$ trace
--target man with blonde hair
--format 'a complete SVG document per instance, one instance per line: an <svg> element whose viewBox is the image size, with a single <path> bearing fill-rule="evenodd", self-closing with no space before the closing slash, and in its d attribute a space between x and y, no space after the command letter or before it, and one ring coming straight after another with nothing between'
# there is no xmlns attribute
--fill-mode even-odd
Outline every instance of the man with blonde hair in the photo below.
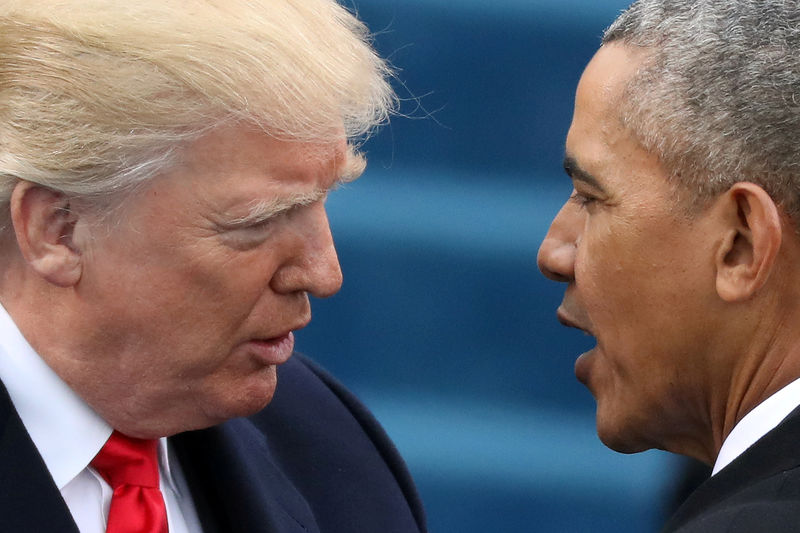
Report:
<svg viewBox="0 0 800 533"><path fill-rule="evenodd" d="M539 267L548 277L568 284L558 315L563 324L581 329L596 338L596 347L577 358L575 373L597 399L597 434L607 446L626 454L656 448L690 456L714 466L712 475L685 502L663 531L698 532L792 532L800 529L800 204L800 3L786 0L640 0L632 4L605 33L602 46L587 67L578 85L573 120L566 141L565 169L573 184L573 194L557 215L539 251Z"/></svg>
<svg viewBox="0 0 800 533"><path fill-rule="evenodd" d="M360 403L314 363L293 353L293 333L310 322L309 294L322 298L337 293L342 279L323 204L329 191L364 170L356 143L388 117L394 104L387 67L369 46L366 27L333 0L26 0L0 2L0 522L2 531L105 532L419 532L425 529L422 509L405 466L381 428Z"/></svg>

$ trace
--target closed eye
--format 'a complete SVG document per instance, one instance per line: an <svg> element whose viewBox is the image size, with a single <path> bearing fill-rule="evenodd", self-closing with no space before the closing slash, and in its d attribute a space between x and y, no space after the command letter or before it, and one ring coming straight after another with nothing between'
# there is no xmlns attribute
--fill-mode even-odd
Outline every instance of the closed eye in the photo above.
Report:
<svg viewBox="0 0 800 533"><path fill-rule="evenodd" d="M572 194L570 195L569 200L583 209L588 207L594 204L598 199L594 196L583 193L573 190Z"/></svg>

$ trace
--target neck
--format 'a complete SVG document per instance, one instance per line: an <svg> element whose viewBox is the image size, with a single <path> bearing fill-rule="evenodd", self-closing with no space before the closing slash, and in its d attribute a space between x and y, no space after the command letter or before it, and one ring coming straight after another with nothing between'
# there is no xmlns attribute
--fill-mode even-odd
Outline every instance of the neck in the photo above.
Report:
<svg viewBox="0 0 800 533"><path fill-rule="evenodd" d="M756 407L778 391L800 377L800 336L795 325L800 323L800 307L796 302L800 301L800 294L795 296L788 290L778 298L770 298L767 305L754 306L758 311L738 326L748 333L739 340L740 348L731 347L735 355L719 368L730 368L727 374L719 373L716 405L711 403L712 439L710 446L710 463L714 462L724 441L739 422Z"/></svg>

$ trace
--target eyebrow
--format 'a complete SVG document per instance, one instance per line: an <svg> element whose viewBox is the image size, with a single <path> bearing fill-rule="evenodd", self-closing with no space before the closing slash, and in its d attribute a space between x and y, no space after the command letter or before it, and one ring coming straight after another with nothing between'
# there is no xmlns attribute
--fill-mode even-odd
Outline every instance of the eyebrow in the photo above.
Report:
<svg viewBox="0 0 800 533"><path fill-rule="evenodd" d="M582 169L575 158L568 154L564 156L563 166L565 171L571 179L581 181L602 192L606 192L604 188L596 178L586 171Z"/></svg>
<svg viewBox="0 0 800 533"><path fill-rule="evenodd" d="M257 224L278 216L293 209L313 204L322 200L333 190L343 183L348 183L348 178L337 180L330 188L320 188L305 192L297 193L273 199L254 201L249 207L248 213L240 217L225 221L224 226L231 229Z"/></svg>
<svg viewBox="0 0 800 533"><path fill-rule="evenodd" d="M344 184L351 183L360 177L366 167L366 161L363 155L355 151L352 146L348 146L347 158L340 170L340 175L333 184L326 188L318 188L311 191L297 193L279 198L255 201L249 206L248 213L240 217L225 221L224 226L229 229L233 229L261 223L296 208L313 204L322 200L332 191Z"/></svg>

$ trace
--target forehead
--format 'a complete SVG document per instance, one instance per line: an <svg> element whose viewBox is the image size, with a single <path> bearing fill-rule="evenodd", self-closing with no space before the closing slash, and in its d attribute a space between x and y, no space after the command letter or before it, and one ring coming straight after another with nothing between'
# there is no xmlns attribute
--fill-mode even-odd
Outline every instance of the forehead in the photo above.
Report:
<svg viewBox="0 0 800 533"><path fill-rule="evenodd" d="M278 139L260 130L242 126L232 126L216 129L184 147L179 153L174 164L125 201L124 210L117 214L128 221L156 218L170 224L204 227L209 220L220 222L248 217L257 206L281 206L286 209L296 202L310 198L321 198L340 182L355 179L363 168L363 159L353 153L342 132L322 141L294 141Z"/></svg>
<svg viewBox="0 0 800 533"><path fill-rule="evenodd" d="M573 120L567 137L566 150L568 157L574 160L578 166L612 189L639 189L646 183L651 183L659 188L667 188L668 178L656 154L647 151L623 124L620 112L620 106L625 96L625 88L645 59L645 52L620 43L612 43L603 46L595 55L586 68L577 87Z"/></svg>
<svg viewBox="0 0 800 533"><path fill-rule="evenodd" d="M318 195L332 188L341 181L352 179L360 173L359 158L353 154L343 134L332 135L329 140L312 142L278 139L263 132L246 127L229 127L216 130L195 141L181 152L178 164L163 176L162 185L172 190L186 202L197 202L220 214L231 213L242 214L242 210L260 202L305 195Z"/></svg>
<svg viewBox="0 0 800 533"><path fill-rule="evenodd" d="M241 126L217 129L193 142L182 151L179 166L191 173L215 174L221 177L233 174L245 178L250 175L255 178L268 176L273 179L298 183L313 182L327 178L335 180L348 172L351 163L347 142L343 135L332 136L330 140L309 142L280 139L248 127Z"/></svg>
<svg viewBox="0 0 800 533"><path fill-rule="evenodd" d="M627 134L622 125L618 107L624 96L625 87L643 61L643 54L632 48L619 43L611 43L600 48L586 67L578 85L575 98L575 111L570 133L592 134L604 142L611 144L619 137Z"/></svg>

